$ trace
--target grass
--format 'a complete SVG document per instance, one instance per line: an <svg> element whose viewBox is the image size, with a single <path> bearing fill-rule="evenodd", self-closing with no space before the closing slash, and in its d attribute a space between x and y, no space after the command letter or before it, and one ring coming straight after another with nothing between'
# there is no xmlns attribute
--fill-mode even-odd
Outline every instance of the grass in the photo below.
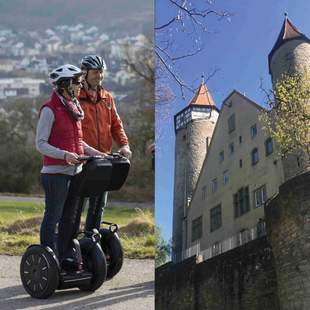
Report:
<svg viewBox="0 0 310 310"><path fill-rule="evenodd" d="M39 243L39 231L44 211L44 204L39 202L9 201L0 201L0 254L17 255L23 254L27 247L31 244L35 244ZM131 258L154 258L155 252L154 221L154 215L152 211L148 210L143 211L139 209L131 209L119 207L105 208L104 221L116 223L121 227L119 233L126 257ZM86 212L84 211L82 218L82 224L85 220Z"/></svg>

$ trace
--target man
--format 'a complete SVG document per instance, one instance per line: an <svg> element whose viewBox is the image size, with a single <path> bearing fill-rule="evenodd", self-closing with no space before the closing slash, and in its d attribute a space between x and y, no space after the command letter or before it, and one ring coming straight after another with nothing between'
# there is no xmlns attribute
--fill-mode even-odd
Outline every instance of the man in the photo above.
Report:
<svg viewBox="0 0 310 310"><path fill-rule="evenodd" d="M85 115L82 122L83 138L86 143L92 147L104 153L111 153L112 149L112 140L116 143L119 149L118 151L125 157L130 158L132 154L128 143L128 139L125 132L120 118L117 112L112 95L105 89L101 85L106 68L106 64L102 57L95 55L87 55L81 61L81 70L85 72L85 77L84 84L79 96L79 100L84 111ZM91 230L95 228L99 229L102 215L107 199L107 191L101 197L90 197L88 214L86 221L85 230Z"/></svg>

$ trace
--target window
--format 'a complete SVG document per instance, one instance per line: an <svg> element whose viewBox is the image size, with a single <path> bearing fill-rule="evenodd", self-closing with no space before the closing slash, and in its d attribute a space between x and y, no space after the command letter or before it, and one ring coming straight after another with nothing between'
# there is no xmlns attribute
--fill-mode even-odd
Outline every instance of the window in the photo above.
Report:
<svg viewBox="0 0 310 310"><path fill-rule="evenodd" d="M256 148L254 148L251 153L252 163L252 165L256 165L258 163L259 159L258 149Z"/></svg>
<svg viewBox="0 0 310 310"><path fill-rule="evenodd" d="M266 189L266 185L264 185L254 191L254 204L255 208L262 207L264 207L263 206L267 199Z"/></svg>
<svg viewBox="0 0 310 310"><path fill-rule="evenodd" d="M213 193L217 191L217 178L216 178L212 180L211 183L211 188Z"/></svg>
<svg viewBox="0 0 310 310"><path fill-rule="evenodd" d="M229 151L230 155L234 153L234 143L233 142L229 144Z"/></svg>
<svg viewBox="0 0 310 310"><path fill-rule="evenodd" d="M256 226L257 234L257 236L258 238L262 236L266 235L266 226L265 221L261 218L259 218L259 219Z"/></svg>
<svg viewBox="0 0 310 310"><path fill-rule="evenodd" d="M227 170L226 169L223 173L223 183L224 185L228 184L229 180L229 171Z"/></svg>
<svg viewBox="0 0 310 310"><path fill-rule="evenodd" d="M207 137L206 140L206 152L208 152L209 144L209 137Z"/></svg>
<svg viewBox="0 0 310 310"><path fill-rule="evenodd" d="M202 236L202 216L200 216L192 221L192 232L191 241L193 242L200 239Z"/></svg>
<svg viewBox="0 0 310 310"><path fill-rule="evenodd" d="M233 195L234 214L235 218L236 218L244 214L250 210L249 190L248 186L246 187L244 187L238 190L238 192Z"/></svg>
<svg viewBox="0 0 310 310"><path fill-rule="evenodd" d="M215 229L216 230L221 227L222 223L221 205L218 205L210 210L210 230L212 233Z"/></svg>
<svg viewBox="0 0 310 310"><path fill-rule="evenodd" d="M235 130L235 114L232 114L228 119L228 132L230 133Z"/></svg>
<svg viewBox="0 0 310 310"><path fill-rule="evenodd" d="M266 156L268 156L273 153L273 142L271 138L269 137L270 138L266 139L265 144L265 152Z"/></svg>
<svg viewBox="0 0 310 310"><path fill-rule="evenodd" d="M251 137L252 138L254 138L257 134L257 127L255 123L254 125L252 125L250 129Z"/></svg>
<svg viewBox="0 0 310 310"><path fill-rule="evenodd" d="M205 200L206 198L207 186L203 186L202 189L202 200Z"/></svg>
<svg viewBox="0 0 310 310"><path fill-rule="evenodd" d="M220 163L224 161L224 151L221 151L219 154L219 161Z"/></svg>
<svg viewBox="0 0 310 310"><path fill-rule="evenodd" d="M243 143L242 142L242 136L239 136L239 144Z"/></svg>
<svg viewBox="0 0 310 310"><path fill-rule="evenodd" d="M241 158L239 161L239 167L242 168L243 164L243 162Z"/></svg>
<svg viewBox="0 0 310 310"><path fill-rule="evenodd" d="M241 231L240 229L239 236L239 245L245 244L246 243L251 240L251 237L249 229L242 229Z"/></svg>
<svg viewBox="0 0 310 310"><path fill-rule="evenodd" d="M215 242L212 246L212 257L218 255L222 252L221 245L219 242Z"/></svg>

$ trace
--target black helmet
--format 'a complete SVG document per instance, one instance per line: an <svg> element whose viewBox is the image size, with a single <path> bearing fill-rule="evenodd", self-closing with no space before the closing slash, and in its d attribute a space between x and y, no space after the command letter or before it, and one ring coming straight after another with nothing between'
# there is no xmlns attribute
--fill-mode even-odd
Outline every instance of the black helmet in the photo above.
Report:
<svg viewBox="0 0 310 310"><path fill-rule="evenodd" d="M101 56L93 55L86 55L88 56L83 57L81 61L81 68L82 70L99 69L106 70L106 64L104 60Z"/></svg>

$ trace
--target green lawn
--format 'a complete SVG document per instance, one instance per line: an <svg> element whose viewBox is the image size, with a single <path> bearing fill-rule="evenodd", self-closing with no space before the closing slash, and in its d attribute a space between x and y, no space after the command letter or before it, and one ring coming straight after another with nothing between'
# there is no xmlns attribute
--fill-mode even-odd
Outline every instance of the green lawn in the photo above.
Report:
<svg viewBox="0 0 310 310"><path fill-rule="evenodd" d="M14 221L19 220L25 219L33 217L40 216L43 214L44 207L43 203L28 202L4 201L0 201L0 226L6 226L13 223Z"/></svg>
<svg viewBox="0 0 310 310"><path fill-rule="evenodd" d="M39 202L11 201L0 201L0 254L19 255L23 253L28 245L39 242L39 229L44 210L44 204ZM121 227L120 231L120 235L126 256L132 258L153 258L154 254L155 240L153 236L154 226L154 215L150 210L144 211L132 209L128 209L119 207L105 208L104 221L116 223ZM82 216L82 222L85 218L85 210Z"/></svg>

